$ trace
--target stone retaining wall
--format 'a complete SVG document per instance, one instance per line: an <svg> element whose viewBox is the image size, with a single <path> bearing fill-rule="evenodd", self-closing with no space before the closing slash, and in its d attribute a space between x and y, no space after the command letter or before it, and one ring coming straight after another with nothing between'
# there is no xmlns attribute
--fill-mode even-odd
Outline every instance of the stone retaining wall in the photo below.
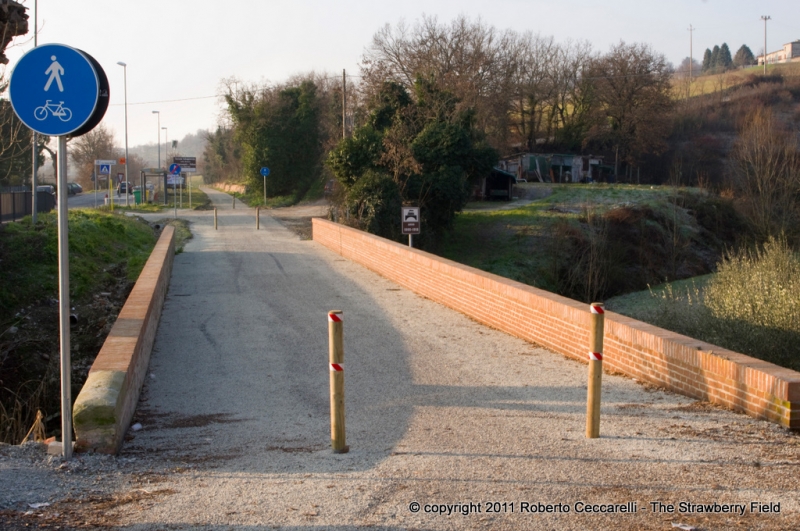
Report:
<svg viewBox="0 0 800 531"><path fill-rule="evenodd" d="M337 253L374 271L421 295L458 311L482 323L579 360L587 360L590 315L588 305L464 265L319 218L313 218L313 239ZM800 373L678 334L611 312L606 312L604 342L604 368L610 372L618 372L694 398L706 400L796 429L800 427Z"/></svg>
<svg viewBox="0 0 800 531"><path fill-rule="evenodd" d="M168 289L175 252L174 227L167 225L157 243L90 370L87 380L77 398L73 408L76 448L114 454L118 452L135 410L148 365L165 297Z"/></svg>

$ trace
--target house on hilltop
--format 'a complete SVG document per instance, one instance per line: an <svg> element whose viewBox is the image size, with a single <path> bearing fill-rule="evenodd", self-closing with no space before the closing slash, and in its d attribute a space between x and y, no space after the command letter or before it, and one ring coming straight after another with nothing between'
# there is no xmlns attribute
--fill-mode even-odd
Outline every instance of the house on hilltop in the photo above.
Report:
<svg viewBox="0 0 800 531"><path fill-rule="evenodd" d="M792 62L800 62L800 40L796 40L796 41L785 44L780 50L768 53L766 55L767 64L785 63ZM758 65L764 65L764 54L758 56Z"/></svg>

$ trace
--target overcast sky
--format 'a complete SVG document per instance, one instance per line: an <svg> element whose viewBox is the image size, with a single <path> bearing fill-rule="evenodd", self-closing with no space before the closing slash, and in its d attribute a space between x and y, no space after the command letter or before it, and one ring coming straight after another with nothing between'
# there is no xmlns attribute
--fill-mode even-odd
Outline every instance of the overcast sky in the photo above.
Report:
<svg viewBox="0 0 800 531"><path fill-rule="evenodd" d="M689 54L689 25L694 26L694 57L700 59L705 48L727 42L733 54L744 43L757 55L763 47L764 25L760 15L768 15L768 47L771 52L787 42L800 39L800 0L603 0L408 0L393 2L354 0L79 0L38 0L39 44L58 43L79 48L94 56L104 68L111 84L111 104L103 122L114 132L118 145L124 145L124 91L122 61L127 64L129 146L156 142L159 133L157 111L170 139L178 139L197 130L215 128L221 111L219 100L220 81L231 76L254 82L281 82L291 75L312 70L340 76L342 68L357 75L359 62L374 33L387 23L394 25L402 19L411 24L425 13L447 23L461 13L499 28L553 35L559 43L571 38L589 40L601 52L617 41L649 43L676 65ZM17 40L18 45L8 51L11 67L34 43ZM33 21L34 0L24 0Z"/></svg>

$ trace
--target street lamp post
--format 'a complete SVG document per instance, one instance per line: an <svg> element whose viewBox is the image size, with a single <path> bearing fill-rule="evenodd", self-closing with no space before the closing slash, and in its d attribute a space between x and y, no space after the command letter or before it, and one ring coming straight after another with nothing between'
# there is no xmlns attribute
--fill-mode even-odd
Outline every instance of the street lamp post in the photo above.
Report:
<svg viewBox="0 0 800 531"><path fill-rule="evenodd" d="M166 127L161 127L161 129L165 131L165 161L164 159L165 167L168 168L169 166L167 161L168 159L168 128ZM175 197L175 192L174 183L173 186L173 200ZM165 190L165 194L166 196L166 192Z"/></svg>
<svg viewBox="0 0 800 531"><path fill-rule="evenodd" d="M160 111L155 110L151 113L158 114L158 130L157 128L158 138L157 144L158 152L158 156L157 167L160 171L161 167L160 154L160 132L161 128L160 123ZM166 183L164 183L164 204L167 205L167 196Z"/></svg>
<svg viewBox="0 0 800 531"><path fill-rule="evenodd" d="M128 134L127 111L127 63L120 61L117 64L123 67L124 75L124 108L125 140L125 170L126 192L126 207L129 207L129 192L126 188L130 186L128 171ZM97 182L97 176L95 176L95 189Z"/></svg>
<svg viewBox="0 0 800 531"><path fill-rule="evenodd" d="M156 110L155 110L151 112L158 115L158 143L157 141L158 149L158 159L157 166L160 170L161 167L160 150L160 132L161 128L160 123L160 111Z"/></svg>

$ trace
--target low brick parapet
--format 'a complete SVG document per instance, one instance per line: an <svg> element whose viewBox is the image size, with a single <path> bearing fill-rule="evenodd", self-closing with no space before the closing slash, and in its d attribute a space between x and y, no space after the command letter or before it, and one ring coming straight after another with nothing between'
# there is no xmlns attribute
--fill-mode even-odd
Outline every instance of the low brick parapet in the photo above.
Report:
<svg viewBox="0 0 800 531"><path fill-rule="evenodd" d="M133 416L147 369L169 283L175 251L174 227L168 225L164 229L118 317L91 368L88 377L73 406L74 426L78 448L113 454L117 453L121 447L124 435Z"/></svg>
<svg viewBox="0 0 800 531"><path fill-rule="evenodd" d="M579 360L587 361L590 312L586 304L461 264L320 218L313 218L313 240L341 255L423 296L447 306L489 326ZM621 373L694 398L705 400L795 429L800 428L800 373L611 312L606 312L604 340L604 366L607 371Z"/></svg>

